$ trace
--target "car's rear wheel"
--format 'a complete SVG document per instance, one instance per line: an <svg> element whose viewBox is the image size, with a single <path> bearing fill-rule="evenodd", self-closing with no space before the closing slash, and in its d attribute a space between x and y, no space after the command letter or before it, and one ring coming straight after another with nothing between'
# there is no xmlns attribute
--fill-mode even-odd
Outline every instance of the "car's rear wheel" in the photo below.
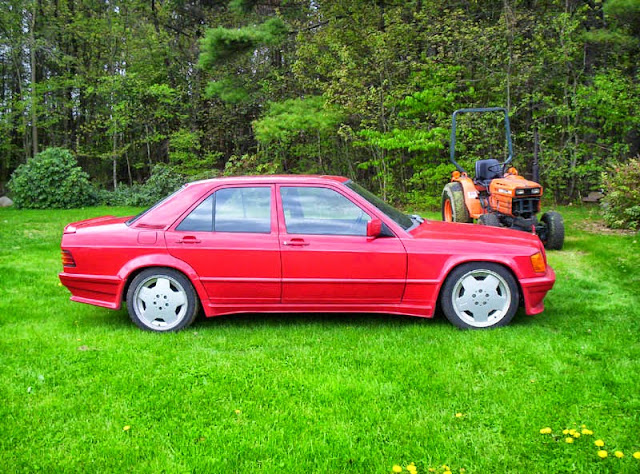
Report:
<svg viewBox="0 0 640 474"><path fill-rule="evenodd" d="M166 268L151 268L143 271L134 278L129 287L126 300L129 314L133 322L142 329L161 332L178 331L187 327L195 320L199 307L195 291L191 283L182 273Z"/></svg>
<svg viewBox="0 0 640 474"><path fill-rule="evenodd" d="M503 267L497 264L486 262L474 262L459 266L452 271L442 288L441 297L442 310L449 321L460 328L469 329L491 328L507 325L513 318L518 308L519 290L517 283L511 273Z"/></svg>

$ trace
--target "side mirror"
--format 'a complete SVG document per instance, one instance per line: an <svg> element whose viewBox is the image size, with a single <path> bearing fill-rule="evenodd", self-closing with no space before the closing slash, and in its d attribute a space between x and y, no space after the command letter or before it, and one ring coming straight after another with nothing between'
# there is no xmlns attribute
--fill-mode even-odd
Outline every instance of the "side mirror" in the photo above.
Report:
<svg viewBox="0 0 640 474"><path fill-rule="evenodd" d="M375 238L379 237L382 233L382 221L376 218L372 218L367 224L366 233L367 237Z"/></svg>

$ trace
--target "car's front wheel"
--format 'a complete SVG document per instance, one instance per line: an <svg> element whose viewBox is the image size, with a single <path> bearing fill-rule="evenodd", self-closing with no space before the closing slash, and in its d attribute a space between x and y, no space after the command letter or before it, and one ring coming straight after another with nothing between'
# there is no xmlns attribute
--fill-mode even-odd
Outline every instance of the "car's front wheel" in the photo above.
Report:
<svg viewBox="0 0 640 474"><path fill-rule="evenodd" d="M141 272L134 278L129 287L126 298L128 312L133 322L142 329L161 332L172 331L178 331L187 327L195 320L199 308L197 296L190 281L182 273L166 268L150 268Z"/></svg>
<svg viewBox="0 0 640 474"><path fill-rule="evenodd" d="M518 308L519 296L519 289L516 280L509 271L500 265L487 262L474 262L461 265L453 270L443 286L441 294L441 304L443 312L449 321L460 328L469 329L491 328L507 325L513 318Z"/></svg>

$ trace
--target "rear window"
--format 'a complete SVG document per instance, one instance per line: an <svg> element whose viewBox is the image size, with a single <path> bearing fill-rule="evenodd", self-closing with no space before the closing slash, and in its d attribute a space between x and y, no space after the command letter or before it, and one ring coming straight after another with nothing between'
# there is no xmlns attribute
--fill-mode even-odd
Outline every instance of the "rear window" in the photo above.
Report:
<svg viewBox="0 0 640 474"><path fill-rule="evenodd" d="M177 226L176 230L181 231L206 232L266 233L271 233L271 187L239 187L235 188L225 188L217 191L208 197L199 205Z"/></svg>

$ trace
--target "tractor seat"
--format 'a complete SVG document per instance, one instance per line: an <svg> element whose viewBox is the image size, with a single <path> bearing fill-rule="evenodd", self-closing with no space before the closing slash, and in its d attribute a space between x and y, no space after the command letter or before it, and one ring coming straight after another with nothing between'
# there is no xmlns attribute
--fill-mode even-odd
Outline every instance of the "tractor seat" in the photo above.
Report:
<svg viewBox="0 0 640 474"><path fill-rule="evenodd" d="M501 177L502 173L502 167L499 161L495 159L487 159L483 160L478 160L475 165L475 183L488 189L491 180Z"/></svg>

